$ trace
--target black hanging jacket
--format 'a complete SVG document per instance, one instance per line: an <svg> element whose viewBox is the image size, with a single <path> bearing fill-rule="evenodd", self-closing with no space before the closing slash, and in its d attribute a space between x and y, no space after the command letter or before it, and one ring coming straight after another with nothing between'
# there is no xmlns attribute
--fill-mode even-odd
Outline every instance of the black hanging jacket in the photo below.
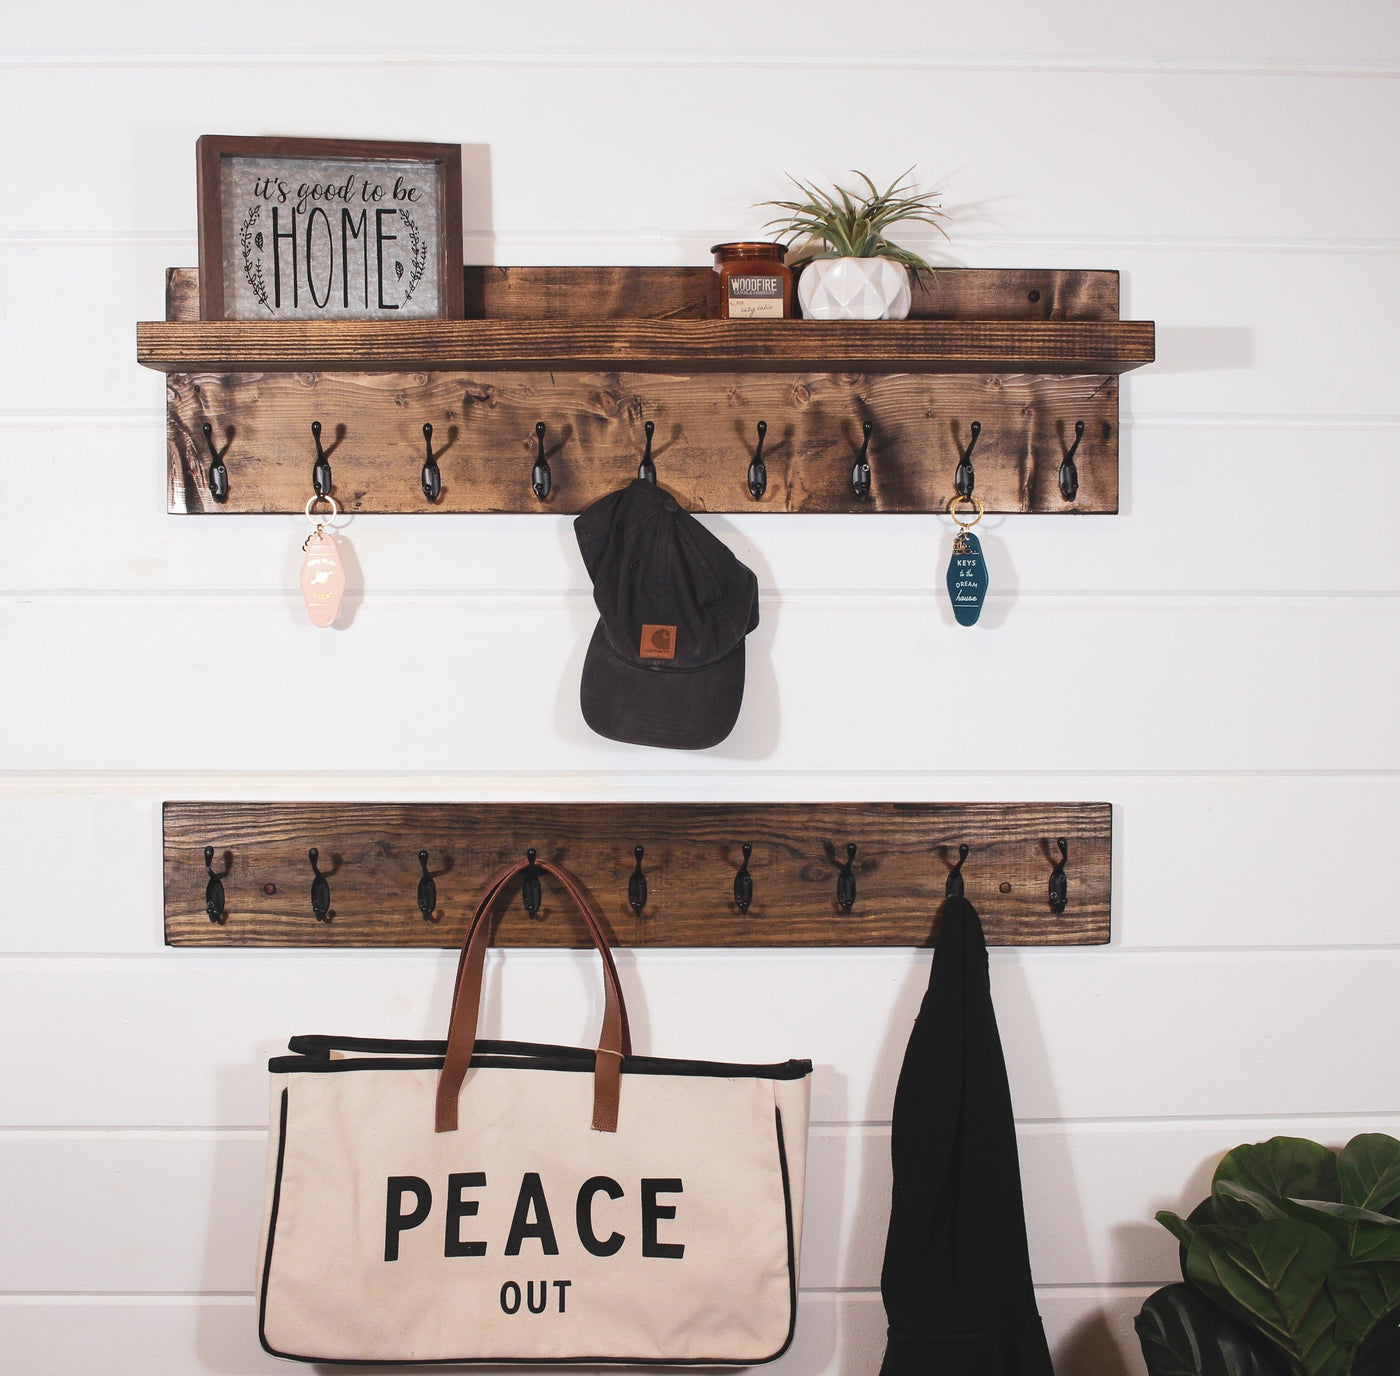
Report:
<svg viewBox="0 0 1400 1376"><path fill-rule="evenodd" d="M929 985L908 1044L896 1092L892 1126L893 1185L890 1223L881 1282L890 1333L880 1376L1054 1376L1033 1290L1010 1092L991 997L985 939L977 913L965 898L946 900Z"/></svg>

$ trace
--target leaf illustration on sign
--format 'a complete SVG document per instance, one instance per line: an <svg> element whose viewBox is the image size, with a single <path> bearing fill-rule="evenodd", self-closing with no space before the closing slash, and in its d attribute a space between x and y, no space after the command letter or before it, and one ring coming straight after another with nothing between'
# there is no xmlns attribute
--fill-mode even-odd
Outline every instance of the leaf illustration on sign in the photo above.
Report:
<svg viewBox="0 0 1400 1376"><path fill-rule="evenodd" d="M270 303L260 257L255 259L251 249L254 244L261 253L264 244L262 231L253 231L261 213L261 206L253 205L240 226L238 236L244 276L254 297L269 313L273 313Z"/></svg>
<svg viewBox="0 0 1400 1376"><path fill-rule="evenodd" d="M411 299L426 269L428 262L427 243L414 218L408 211L401 208L399 213L407 229L412 260L408 285L403 299L405 305ZM403 270L402 262L396 262L396 268L401 278Z"/></svg>
<svg viewBox="0 0 1400 1376"><path fill-rule="evenodd" d="M978 621L989 587L988 571L978 538L964 529L956 537L947 573L947 587L954 615L960 625L973 626Z"/></svg>

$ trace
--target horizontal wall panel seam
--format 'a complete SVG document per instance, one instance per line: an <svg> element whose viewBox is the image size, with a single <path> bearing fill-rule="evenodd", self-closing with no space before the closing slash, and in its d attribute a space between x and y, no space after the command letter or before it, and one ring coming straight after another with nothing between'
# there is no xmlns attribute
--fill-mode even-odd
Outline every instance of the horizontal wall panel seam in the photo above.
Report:
<svg viewBox="0 0 1400 1376"><path fill-rule="evenodd" d="M1120 769L984 769L973 775L967 769L841 770L826 768L745 771L716 769L697 776L664 768L649 770L638 768L624 770L589 769L583 772L536 769L469 771L447 769L413 772L411 785L398 770L183 771L118 769L106 770L0 770L0 789L46 790L56 785L62 791L101 789L108 792L128 792L138 783L144 792L179 787L193 797L216 799L231 787L248 794L263 786L281 791L296 789L325 801L350 800L350 790L374 787L391 789L395 800L424 802L425 782L434 786L436 796L477 785L483 801L502 796L502 789L480 787L505 779L533 785L551 781L560 796L553 801L608 801L618 797L611 784L645 779L648 789L670 780L677 794L727 781L746 785L746 797L760 798L756 785L818 781L869 781L871 795L868 800L889 781L946 785L949 781L998 779L1027 781L1079 780L1179 782L1231 780L1307 784L1322 782L1346 783L1400 780L1400 769ZM579 797L578 778L600 783L599 796ZM520 801L552 801L534 789ZM773 794L772 801L805 801ZM474 795L454 801L476 800Z"/></svg>
<svg viewBox="0 0 1400 1376"><path fill-rule="evenodd" d="M1357 1122L1361 1123L1396 1122L1396 1114L1357 1111L1336 1113L1277 1113L1120 1117L1015 1118L1018 1130L1066 1134L1122 1131L1182 1131L1238 1124L1243 1131L1258 1123L1284 1123L1301 1128L1309 1123ZM24 1141L246 1141L265 1140L268 1131L264 1124L236 1124L136 1126L86 1125L0 1126L0 1148L7 1142ZM888 1136L891 1128L889 1120L812 1120L809 1125L811 1135L878 1138Z"/></svg>
<svg viewBox="0 0 1400 1376"><path fill-rule="evenodd" d="M1207 252L1288 254L1389 255L1400 253L1400 238L1352 238L1320 235L1287 237L1275 236L1164 235L1155 237L1070 235L1051 236L1015 233L995 236L960 236L953 241L959 250L1043 248L1056 251ZM177 230L88 231L45 225L33 229L0 231L0 251L60 248L101 249L166 245L193 260L197 246L193 232ZM493 248L501 244L558 245L566 251L570 245L591 245L603 242L644 245L653 254L662 248L683 248L714 238L711 232L664 227L642 233L607 227L586 234L542 232L504 227L490 230L463 230L464 246L477 242Z"/></svg>
<svg viewBox="0 0 1400 1376"><path fill-rule="evenodd" d="M388 969L434 965L456 958L456 946L440 948L340 948L324 950L301 947L251 948L171 948L126 952L0 952L0 977L10 966L31 968L49 962L56 968L86 963L95 971L114 964L128 968L145 961L151 973L171 972L197 963L206 967L316 962L328 966L343 964L359 967L381 963ZM1400 945L1161 947L1134 948L1109 944L1095 947L993 947L989 955L993 965L1047 965L1066 961L1091 962L1095 968L1141 962L1156 964L1183 962L1193 966L1269 960L1280 962L1356 961L1360 957L1400 957ZM770 960L781 952L788 968L857 960L872 965L932 959L931 948L897 947L683 947L619 948L647 964L696 962L744 964L749 961ZM590 948L509 948L502 959L535 961L542 964L588 958Z"/></svg>
<svg viewBox="0 0 1400 1376"><path fill-rule="evenodd" d="M1120 431L1168 429L1217 430L1221 428L1287 431L1303 429L1309 430L1386 431L1400 428L1400 415L1361 415L1321 413L1297 414L1240 412L1207 414L1200 413L1125 415L1120 420ZM0 427L15 428L61 424L108 425L115 427L148 427L163 445L165 434L166 418L164 412L154 408L90 411L77 408L0 411Z"/></svg>
<svg viewBox="0 0 1400 1376"><path fill-rule="evenodd" d="M493 52L429 49L304 52L243 52L198 48L186 51L41 51L0 54L0 68L41 70L101 68L118 69L311 67L353 70L393 68L628 69L716 70L815 69L826 71L982 71L1031 72L1079 76L1084 74L1174 76L1349 78L1392 80L1400 76L1400 62L1346 62L1254 61L1232 57L1213 59L1154 58L1146 55L1127 58L1059 58L1009 54L938 54L898 52L841 53L803 52L799 50L741 53L722 50L701 53L679 52L665 48L591 52L506 50Z"/></svg>
<svg viewBox="0 0 1400 1376"><path fill-rule="evenodd" d="M1252 954L1260 957L1290 955L1385 955L1400 952L1400 944L1373 943L1279 946L1124 945L1115 934L1112 944L1095 947L1095 959L1107 959L1110 952L1125 956L1189 956L1200 962L1214 957ZM0 971L5 961L72 961L79 960L124 962L143 959L188 959L189 946L132 951L64 950L0 951ZM1053 955L1039 947L996 947L992 956L994 962L1015 957L1019 962L1050 959ZM719 953L737 949L761 949L726 947L638 948L652 954L662 951L707 960ZM859 952L870 948L816 947L812 948L771 946L760 948L787 956L810 949L861 959ZM418 951L420 958L457 958L457 947L434 948L399 948L395 961L410 961L410 951ZM208 952L210 958L252 959L255 954L267 959L270 948L242 949L230 946ZM295 947L280 947L299 958L337 959L341 954ZM371 959L357 950L349 953L349 959ZM887 947L880 950L909 951L927 948ZM535 957L543 954L543 948L535 948ZM529 948L512 948L522 955ZM389 949L381 946L364 951ZM568 952L576 948L557 948Z"/></svg>
<svg viewBox="0 0 1400 1376"><path fill-rule="evenodd" d="M1399 589L1310 591L1252 591L1247 589L1102 591L1055 589L988 594L987 604L1072 611L1093 608L1174 609L1206 606L1233 611L1264 604L1302 611L1346 607L1385 613L1400 609ZM299 603L299 590L229 589L195 590L116 588L99 591L90 588L0 589L0 608L45 604L109 608L114 602L143 606L279 606ZM377 589L365 594L364 601L379 605L451 607L455 605L517 609L523 605L568 607L593 600L591 588L576 587L541 590L475 589ZM947 594L933 588L802 588L783 590L760 587L759 602L777 607L941 607Z"/></svg>
<svg viewBox="0 0 1400 1376"><path fill-rule="evenodd" d="M192 1307L202 1303L212 1304L252 1305L254 1297L252 1291L102 1291L34 1292L0 1292L0 1306L76 1306L95 1300L116 1305L168 1304ZM1157 1286L1153 1282L1127 1281L1035 1286L1037 1295L1048 1298L1063 1294L1078 1296L1088 1293L1149 1295ZM880 1302L879 1289L861 1287L837 1288L803 1287L798 1292L804 1296L838 1301Z"/></svg>

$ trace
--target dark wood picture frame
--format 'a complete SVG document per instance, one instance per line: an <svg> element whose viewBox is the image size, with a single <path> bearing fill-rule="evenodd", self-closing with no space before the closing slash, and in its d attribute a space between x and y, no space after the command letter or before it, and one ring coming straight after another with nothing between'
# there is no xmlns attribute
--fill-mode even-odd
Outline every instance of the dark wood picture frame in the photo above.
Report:
<svg viewBox="0 0 1400 1376"><path fill-rule="evenodd" d="M427 249L437 263L441 287L439 312L431 318L461 319L464 312L462 253L462 186L460 145L393 141L204 135L197 140L199 281L201 318L208 320L227 319L230 305L225 293L224 226L221 177L223 161L229 157L298 160L414 162L433 165L437 194L438 242ZM387 315L375 314L368 318L385 319ZM338 314L337 319L355 318Z"/></svg>

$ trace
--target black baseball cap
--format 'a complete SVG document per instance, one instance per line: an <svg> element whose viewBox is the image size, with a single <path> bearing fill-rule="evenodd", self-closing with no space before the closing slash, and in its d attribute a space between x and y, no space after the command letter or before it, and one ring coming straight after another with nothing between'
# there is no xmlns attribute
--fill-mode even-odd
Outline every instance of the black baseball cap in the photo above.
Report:
<svg viewBox="0 0 1400 1376"><path fill-rule="evenodd" d="M592 504L575 519L575 532L600 615L583 666L580 697L585 722L598 734L623 742L679 749L702 749L719 743L731 732L741 707L745 674L745 637L759 622L757 578L722 542L656 484L639 478Z"/></svg>

